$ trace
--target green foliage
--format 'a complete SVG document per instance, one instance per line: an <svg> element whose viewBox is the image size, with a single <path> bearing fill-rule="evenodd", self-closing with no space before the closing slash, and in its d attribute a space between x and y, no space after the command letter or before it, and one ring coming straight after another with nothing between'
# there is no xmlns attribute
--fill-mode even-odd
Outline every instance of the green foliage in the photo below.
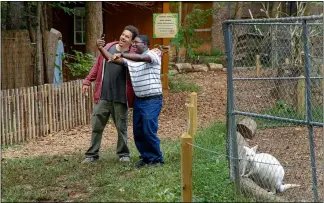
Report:
<svg viewBox="0 0 324 203"><path fill-rule="evenodd" d="M93 65L96 59L92 54L86 53L85 54L81 52L76 50L72 50L72 52L75 54L64 54L64 64L68 67L70 71L73 76L82 76L88 73Z"/></svg>
<svg viewBox="0 0 324 203"><path fill-rule="evenodd" d="M27 20L26 16L30 16L32 27L36 27L36 15L37 1L29 1L28 4L31 13L27 13L26 9L24 8L22 13L18 14L22 16L21 24L20 25L20 29L27 29ZM47 3L48 5L49 6L53 8L57 8L61 10L65 13L69 15L73 15L74 13L74 8L73 8L78 2L80 5L80 2L71 1L67 2L63 1L52 1L50 2L41 2L43 3ZM8 19L10 15L8 13L8 2L3 1L2 3L1 1L1 29L5 29L7 22L11 19ZM22 6L23 6L24 2L21 2Z"/></svg>
<svg viewBox="0 0 324 203"><path fill-rule="evenodd" d="M171 91L176 93L179 92L186 92L184 91L191 92L199 92L200 90L200 86L194 83L190 82L186 82L183 77L184 76L175 77L174 75L170 74L168 75L169 81L169 86Z"/></svg>
<svg viewBox="0 0 324 203"><path fill-rule="evenodd" d="M179 25L179 29L178 33L175 38L172 39L171 42L172 45L178 47L176 48L185 47L188 56L192 57L196 55L195 54L194 50L202 45L206 39L201 39L194 30L200 28L208 22L208 18L212 15L213 11L212 9L203 10L203 9L198 8L198 5L195 5L192 11L186 16L184 21L180 27Z"/></svg>
<svg viewBox="0 0 324 203"><path fill-rule="evenodd" d="M199 57L199 63L201 64L214 63L218 63L218 64L223 62L224 58L224 53L221 51L217 49L213 49L209 55L209 53L205 51L200 52L196 52L195 51L194 56L189 57L187 61L192 63L196 63L198 60Z"/></svg>
<svg viewBox="0 0 324 203"><path fill-rule="evenodd" d="M57 8L63 10L66 14L71 15L75 14L74 13L74 8L70 8L70 6L77 3L78 2L73 1L69 2L62 1L58 2L52 1L54 2L49 2L49 5L53 8Z"/></svg>
<svg viewBox="0 0 324 203"><path fill-rule="evenodd" d="M181 202L181 181L180 152L181 144L179 138L175 141L161 140L161 148L164 154L165 162L164 166L158 167L145 167L141 169L136 169L134 165L138 158L138 152L134 143L130 142L129 147L133 158L131 162L123 164L119 163L115 154L115 147L111 147L103 152L97 162L92 164L79 164L85 154L80 153L69 156L42 156L26 158L2 159L2 193L1 200L4 202L68 202ZM228 162L225 156L226 152L226 145L225 124L221 123L215 123L211 127L198 132L195 138L194 143L199 146L216 151L221 154L209 153L195 148L193 158L193 198L194 202L245 202L251 200L235 194L235 188L233 183L229 179Z"/></svg>
<svg viewBox="0 0 324 203"><path fill-rule="evenodd" d="M297 112L296 108L289 104L288 104L283 100L278 100L275 104L265 109L261 114L269 115L283 118L287 118L299 120L305 120L305 115L302 115ZM293 123L289 123L282 121L275 120L259 119L260 118L256 119L256 120L259 126L263 128L270 127L287 126L296 125ZM323 107L321 106L313 106L312 109L313 121L318 122L323 122Z"/></svg>

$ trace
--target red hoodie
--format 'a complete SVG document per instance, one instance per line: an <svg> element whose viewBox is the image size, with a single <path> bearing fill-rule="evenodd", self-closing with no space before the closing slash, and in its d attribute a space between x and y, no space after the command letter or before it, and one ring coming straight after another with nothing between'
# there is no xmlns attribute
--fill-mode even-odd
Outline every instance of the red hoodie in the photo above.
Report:
<svg viewBox="0 0 324 203"><path fill-rule="evenodd" d="M90 86L92 81L95 81L94 98L94 103L98 103L100 99L102 86L103 66L104 57L100 54L97 59L96 62L91 69L87 77L83 80L83 84L89 86ZM135 97L128 70L127 68L126 83L126 92L128 107L133 107L133 104ZM118 40L114 42L109 43L103 48L107 50L113 45L118 44ZM130 53L134 53L132 49L130 49Z"/></svg>

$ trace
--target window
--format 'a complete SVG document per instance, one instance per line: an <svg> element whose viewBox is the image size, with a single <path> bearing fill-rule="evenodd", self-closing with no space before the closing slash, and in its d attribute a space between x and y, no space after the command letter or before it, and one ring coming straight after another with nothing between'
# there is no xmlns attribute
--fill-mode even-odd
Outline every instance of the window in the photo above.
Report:
<svg viewBox="0 0 324 203"><path fill-rule="evenodd" d="M74 8L74 44L79 45L84 45L85 43L85 8L83 7L78 7Z"/></svg>

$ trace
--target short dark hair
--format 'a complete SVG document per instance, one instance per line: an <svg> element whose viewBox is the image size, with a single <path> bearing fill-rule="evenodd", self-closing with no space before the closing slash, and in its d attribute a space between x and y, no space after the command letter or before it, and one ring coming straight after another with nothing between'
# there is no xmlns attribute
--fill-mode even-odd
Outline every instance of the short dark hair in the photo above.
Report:
<svg viewBox="0 0 324 203"><path fill-rule="evenodd" d="M138 28L134 27L136 26L131 25L127 25L124 29L125 30L127 30L131 32L132 34L132 40L136 39L135 38L139 33Z"/></svg>
<svg viewBox="0 0 324 203"><path fill-rule="evenodd" d="M140 34L136 36L142 40L142 41L146 43L147 46L151 45L150 44L149 38L145 35L143 35Z"/></svg>

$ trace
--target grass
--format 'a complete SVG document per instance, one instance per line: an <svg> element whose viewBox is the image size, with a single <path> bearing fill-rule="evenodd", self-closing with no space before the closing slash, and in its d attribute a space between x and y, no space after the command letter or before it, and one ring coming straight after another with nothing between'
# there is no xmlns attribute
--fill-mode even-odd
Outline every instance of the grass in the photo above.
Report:
<svg viewBox="0 0 324 203"><path fill-rule="evenodd" d="M181 196L180 151L180 141L162 141L162 149L165 157L166 165L159 167L146 167L138 170L134 167L138 154L132 142L130 146L133 159L130 164L122 164L117 161L114 147L102 153L100 160L94 164L83 165L78 162L83 159L83 154L77 154L70 156L54 156L30 158L10 159L6 159L2 161L2 201L8 202L29 201L65 201L70 200L80 202L130 201L134 202L143 201L158 202L156 201L173 202L181 202ZM235 191L233 183L228 180L228 166L227 161L224 156L220 157L216 154L212 154L198 149L194 149L193 172L193 197L195 202L236 202L249 201L245 197L235 195ZM215 123L215 124L199 133L195 139L195 144L218 152L225 155L225 125L221 123Z"/></svg>
<svg viewBox="0 0 324 203"><path fill-rule="evenodd" d="M169 86L171 91L175 93L182 92L199 92L200 90L200 86L194 83L190 82L186 82L184 76L178 76L176 77L172 75L169 75Z"/></svg>
<svg viewBox="0 0 324 203"><path fill-rule="evenodd" d="M264 110L261 114L270 115L285 118L287 118L299 120L305 120L306 118L305 116L300 114L296 111L294 107L283 102L283 101L279 100L276 104ZM259 126L263 128L272 127L280 127L287 126L296 125L296 123L291 123L275 120L270 120L257 118L256 120ZM313 121L318 122L323 122L323 107L321 106L312 106L312 116Z"/></svg>

